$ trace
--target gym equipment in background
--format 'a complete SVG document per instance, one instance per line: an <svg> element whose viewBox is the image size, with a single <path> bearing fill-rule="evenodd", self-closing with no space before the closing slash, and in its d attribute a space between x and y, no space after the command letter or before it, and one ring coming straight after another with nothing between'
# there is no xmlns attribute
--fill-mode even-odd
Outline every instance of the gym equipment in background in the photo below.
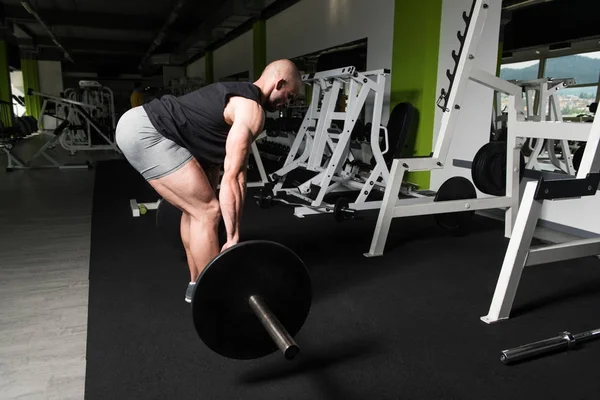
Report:
<svg viewBox="0 0 600 400"><path fill-rule="evenodd" d="M600 139L600 118L597 113L592 124L582 122L576 123L549 121L534 121L530 122L518 120L514 112L509 115L509 139L526 136L541 139L561 140L566 139L586 142L580 166L575 177L557 174L548 179L544 177L526 183L524 191L495 290L488 313L480 319L489 324L509 318L522 273L525 267L596 255L600 254L600 238L578 239L534 247L530 247L537 224L543 209L544 201L549 200L554 202L565 201L573 203L573 207L578 207L577 203L583 197L596 195L600 182L600 155L598 150ZM511 104L516 99L510 98Z"/></svg>
<svg viewBox="0 0 600 400"><path fill-rule="evenodd" d="M73 163L69 164L60 162L47 151L53 149L68 127L69 121L63 120L52 132L40 132L38 125L38 121L32 116L14 116L13 121L13 126L9 127L5 127L0 122L0 149L7 155L7 162L6 171L10 172L17 169L22 170L54 168L62 169L85 168L91 168L90 162L82 163ZM18 155L16 150L20 144L26 140L45 135L51 137L40 145L35 153L26 160L24 160ZM12 107L12 103L0 101L0 107L5 108ZM41 158L45 159L46 163L42 163L38 162Z"/></svg>
<svg viewBox="0 0 600 400"><path fill-rule="evenodd" d="M222 356L234 359L253 359L265 356L279 350L289 361L297 356L300 349L294 338L306 321L311 307L312 297L311 279L305 264L293 251L281 244L271 241L255 240L240 243L223 251L208 264L198 278L193 292L191 305L195 329L203 342L211 349Z"/></svg>
<svg viewBox="0 0 600 400"><path fill-rule="evenodd" d="M114 95L112 90L108 87L101 85L98 81L80 80L77 88L67 88L63 93L64 98L91 105L95 107L90 113L99 126L100 126L106 131L115 131L117 122L114 101Z"/></svg>
<svg viewBox="0 0 600 400"><path fill-rule="evenodd" d="M4 138L0 144L3 151L7 154L8 160L6 171L10 172L16 169L22 170L55 168L62 169L91 169L93 165L89 162L77 163L72 163L68 164L59 162L56 158L47 153L49 149L54 148L57 143L68 127L70 121L64 120L51 132L52 138L44 143L30 158L25 161L16 154L13 150L15 140L4 141ZM41 164L35 161L43 157L49 163ZM17 139L26 139L32 136L22 136ZM28 135L33 135L40 134L36 132Z"/></svg>
<svg viewBox="0 0 600 400"><path fill-rule="evenodd" d="M294 215L301 218L329 209L333 210L333 205L325 200L326 195L340 192L352 197L351 203L355 209L379 209L381 199L368 198L372 191L383 192L389 175L389 170L384 155L395 151L398 141L385 126L381 126L382 108L388 70L380 70L360 72L353 66L303 75L303 83L312 87L311 101L282 167L270 174L275 196L281 193L295 198L295 203L302 204L294 208ZM363 119L370 119L362 115L368 112L372 125L368 141L373 157L373 164L362 163L353 152L350 143L356 128ZM348 95L344 111L339 111L340 96ZM365 106L368 95L373 97L373 107L369 111ZM385 151L380 146L381 139L385 144ZM407 108L405 112L410 113L413 109ZM397 130L393 134L401 134Z"/></svg>
<svg viewBox="0 0 600 400"><path fill-rule="evenodd" d="M39 119L43 120L50 103L54 108L54 113L47 116L55 117L61 120L68 120L70 124L67 132L61 135L59 141L62 147L73 154L78 151L102 151L111 150L121 154L114 137L114 127L103 125L100 120L95 119L92 115L101 111L98 106L34 91L30 88L26 94L32 96L40 96L43 100ZM102 144L96 143L97 141L102 142Z"/></svg>
<svg viewBox="0 0 600 400"><path fill-rule="evenodd" d="M367 257L382 256L391 224L393 218L421 215L450 214L456 218L456 213L490 209L504 209L506 214L505 232L509 235L519 205L520 159L519 149L513 137L507 139L505 169L510 172L506 174L505 192L503 196L475 198L469 195L470 189L465 187L461 195L444 201L436 201L429 190L422 193L412 190L402 190L404 175L411 171L430 171L444 169L447 164L447 157L461 109L461 104L467 84L470 80L502 93L507 94L513 98L512 110L523 111L522 88L494 75L474 68L478 44L487 16L488 0L473 0L470 12L463 12L463 19L466 26L464 32L458 31L457 37L460 44L459 51L452 51L452 57L455 63L453 71L448 70L446 74L449 80L448 90L443 89L436 105L443 110L439 133L434 144L434 150L430 156L426 157L405 158L395 157L392 162L389 181L386 187L369 251L363 255ZM465 231L461 228L456 231Z"/></svg>
<svg viewBox="0 0 600 400"><path fill-rule="evenodd" d="M512 80L508 81L521 87L525 102L525 120L530 121L563 121L558 95L559 91L577 83L574 78L543 78L530 80ZM525 168L529 170L550 171L558 170L573 176L576 170L572 152L573 145L566 139L558 141L554 140L536 140L528 139L523 144L522 149L525 157L527 158ZM496 92L496 101L497 129L506 130L507 115L500 110L503 94Z"/></svg>
<svg viewBox="0 0 600 400"><path fill-rule="evenodd" d="M600 338L600 329L595 329L576 334L572 334L567 331L561 333L554 337L513 348L501 351L500 359L503 364L507 365L511 365L554 353L570 350L582 343Z"/></svg>

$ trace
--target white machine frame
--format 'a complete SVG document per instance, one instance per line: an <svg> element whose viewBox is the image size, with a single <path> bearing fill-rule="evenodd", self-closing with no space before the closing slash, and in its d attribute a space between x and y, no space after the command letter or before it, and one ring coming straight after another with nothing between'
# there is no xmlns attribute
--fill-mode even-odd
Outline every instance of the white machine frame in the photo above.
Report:
<svg viewBox="0 0 600 400"><path fill-rule="evenodd" d="M307 215L329 213L333 213L333 205L324 202L324 196L332 192L347 191L358 191L358 196L349 204L352 208L360 210L380 208L381 200L366 200L373 189L383 192L389 176L389 172L383 156L390 149L386 127L381 125L381 119L386 80L389 75L389 70L379 70L360 72L353 66L347 67L304 75L302 79L304 83L313 87L312 100L283 166L270 175L276 183L273 189L273 193L283 192L298 199L308 205L294 207L294 215L301 218ZM347 161L354 161L354 156L350 150L351 134L369 95L373 96L370 142L371 149L377 165L365 176L358 176L353 169L345 165ZM318 173L313 177L294 188L283 188L284 183L281 178L298 168ZM348 90L348 102L345 112L334 112L340 91ZM344 127L342 131L331 129L332 121L344 121ZM380 131L383 130L386 148L383 152L379 145ZM317 195L308 195L318 187ZM324 161L324 156L330 156L329 160Z"/></svg>
<svg viewBox="0 0 600 400"><path fill-rule="evenodd" d="M465 35L463 48L458 59L455 78L442 117L440 131L437 137L433 153L428 157L394 159L390 172L390 179L387 185L369 251L363 255L369 257L382 256L384 250L392 219L401 217L502 208L506 209L505 234L509 238L519 205L519 151L514 140L508 139L507 148L515 151L507 151L506 191L504 196L484 197L484 198L435 202L434 198L428 196L406 199L398 199L405 173L413 171L430 171L444 168L457 121L461 110L460 103L469 80L514 97L514 108L518 111L520 118L524 118L524 110L521 87L481 70L473 68L477 48L487 17L487 5L485 0L474 0L470 23Z"/></svg>
<svg viewBox="0 0 600 400"><path fill-rule="evenodd" d="M86 128L85 132L80 139L76 133L67 133L60 136L59 142L63 148L73 154L77 151L114 151L120 154L122 153L113 139L109 137L109 133L104 131L93 119L90 113L98 108L92 105L81 102L55 96L30 90L27 95L35 95L40 96L43 100L39 120L43 120L48 103L55 103L57 108L57 116L71 121L73 125L80 125L84 123ZM95 130L107 144L92 144L91 134Z"/></svg>
<svg viewBox="0 0 600 400"><path fill-rule="evenodd" d="M575 79L571 78L551 79L543 78L541 79L519 81L509 81L522 87L526 106L525 108L527 121L563 121L563 118L557 93L561 90L567 87L575 84ZM535 146L532 148L529 142L524 144L530 148L531 152L527 159L526 168L530 170L550 170L557 168L570 175L575 175L575 170L573 163L573 155L569 144L569 140L560 140L559 144L562 154L562 160L557 157L555 149L555 140L537 141ZM500 93L497 93L497 98L496 102L499 108L500 102Z"/></svg>
<svg viewBox="0 0 600 400"><path fill-rule="evenodd" d="M590 130L590 123L576 123L549 121L526 122L518 120L514 113L509 113L508 134L512 137L533 137L541 139L560 140L568 139L587 142L580 167L576 176L552 181L530 181L526 183L520 206L489 310L488 314L480 318L483 322L490 324L509 318L524 267L596 255L600 254L600 238L578 239L572 241L539 246L530 248L531 243L545 200L556 201L574 201L583 196L596 195L600 173L600 155L598 150L600 139L600 118L597 113ZM554 195L556 190L560 195Z"/></svg>
<svg viewBox="0 0 600 400"><path fill-rule="evenodd" d="M64 91L64 97L73 100L96 106L95 113L91 116L96 117L101 115L105 115L110 119L111 127L115 130L117 121L114 103L114 92L108 87L104 86L97 81L85 80L81 80L79 83L79 88L84 90L81 97L78 97L78 90L71 88L69 88Z"/></svg>

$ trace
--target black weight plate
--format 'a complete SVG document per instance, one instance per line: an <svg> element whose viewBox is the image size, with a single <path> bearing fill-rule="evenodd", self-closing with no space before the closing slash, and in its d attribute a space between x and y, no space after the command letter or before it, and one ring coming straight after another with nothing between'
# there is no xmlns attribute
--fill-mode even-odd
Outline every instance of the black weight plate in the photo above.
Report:
<svg viewBox="0 0 600 400"><path fill-rule="evenodd" d="M573 155L573 159L572 160L575 171L578 171L580 167L582 159L585 149L585 144L583 144L577 149Z"/></svg>
<svg viewBox="0 0 600 400"><path fill-rule="evenodd" d="M159 230L167 242L168 242L176 248L185 251L181 237L181 228L180 230L181 223L182 211L164 199L160 199L156 212L156 225Z"/></svg>
<svg viewBox="0 0 600 400"><path fill-rule="evenodd" d="M274 188L275 184L273 182L269 182L264 184L260 191L257 199L257 203L260 207L264 209L269 208L272 206L274 194Z"/></svg>
<svg viewBox="0 0 600 400"><path fill-rule="evenodd" d="M473 182L476 188L482 192L488 194L494 190L488 170L486 167L489 158L493 148L493 142L488 142L479 149L474 158L471 169L471 174Z"/></svg>
<svg viewBox="0 0 600 400"><path fill-rule="evenodd" d="M34 133L38 131L38 123L34 116L25 116L23 118L28 125L30 132Z"/></svg>
<svg viewBox="0 0 600 400"><path fill-rule="evenodd" d="M494 141L487 143L481 147L474 157L471 169L471 175L476 188L486 194L497 196L504 196L506 192L506 142ZM519 181L523 179L525 168L525 158L522 150L520 153L520 164Z"/></svg>
<svg viewBox="0 0 600 400"><path fill-rule="evenodd" d="M343 211L344 210L349 208L349 202L347 198L341 197L336 200L333 213L334 215L334 219L339 223L349 219L349 214Z"/></svg>
<svg viewBox="0 0 600 400"><path fill-rule="evenodd" d="M30 129L28 125L24 119L20 117L16 117L15 119L18 127L19 127L20 133L22 137L27 136L31 134Z"/></svg>
<svg viewBox="0 0 600 400"><path fill-rule="evenodd" d="M459 176L455 176L447 180L441 185L434 198L434 202L465 199L472 199L477 197L476 190L472 183L466 178ZM468 232L474 211L462 211L449 213L435 214L434 216L439 226L454 234L461 235Z"/></svg>
<svg viewBox="0 0 600 400"><path fill-rule="evenodd" d="M283 245L270 241L255 240L240 243L223 251L208 264L199 277L195 286L192 301L192 311L195 328L200 338L210 349L223 356L235 359L252 359L262 357L272 353L278 349L248 303L250 296L259 295L292 337L298 333L308 316L312 300L311 279L303 261L293 252Z"/></svg>

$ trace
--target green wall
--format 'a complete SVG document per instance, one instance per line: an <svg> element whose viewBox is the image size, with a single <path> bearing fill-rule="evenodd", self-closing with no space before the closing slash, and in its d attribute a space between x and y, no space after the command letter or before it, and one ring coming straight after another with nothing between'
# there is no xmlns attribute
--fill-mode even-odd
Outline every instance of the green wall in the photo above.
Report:
<svg viewBox="0 0 600 400"><path fill-rule="evenodd" d="M6 42L4 40L0 40L0 100L12 104L12 94L10 78L10 74L8 60L8 51ZM13 125L13 112L12 105L4 104L0 104L0 120L4 126L9 127Z"/></svg>
<svg viewBox="0 0 600 400"><path fill-rule="evenodd" d="M403 156L428 156L432 151L436 105L436 101L439 95L436 90L437 80L442 4L442 0L428 0L414 1L396 0L394 12L393 52L392 59L390 108L401 102L409 102L419 111L418 128L415 139L409 138L407 143L409 147ZM409 173L404 179L417 184L424 189L430 188L430 171Z"/></svg>
<svg viewBox="0 0 600 400"><path fill-rule="evenodd" d="M214 69L213 56L213 52L208 50L205 54L205 80L207 84L212 83L213 83L214 79Z"/></svg>
<svg viewBox="0 0 600 400"><path fill-rule="evenodd" d="M266 66L266 20L259 20L254 23L253 28L253 70L254 80L258 79Z"/></svg>
<svg viewBox="0 0 600 400"><path fill-rule="evenodd" d="M27 59L21 59L21 68L23 79L23 83L25 95L25 99L26 115L36 117L34 118L39 119L41 108L41 104L39 96L31 96L27 95L28 88L38 92L40 91L39 80L38 64L37 60Z"/></svg>

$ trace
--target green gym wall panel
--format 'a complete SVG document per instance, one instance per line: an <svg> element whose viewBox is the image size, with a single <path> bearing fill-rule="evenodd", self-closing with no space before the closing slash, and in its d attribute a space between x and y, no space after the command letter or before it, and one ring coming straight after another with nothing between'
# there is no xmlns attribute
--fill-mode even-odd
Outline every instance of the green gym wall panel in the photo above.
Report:
<svg viewBox="0 0 600 400"><path fill-rule="evenodd" d="M213 83L214 79L214 71L213 52L211 51L207 51L204 56L205 60L205 79L207 84Z"/></svg>
<svg viewBox="0 0 600 400"><path fill-rule="evenodd" d="M22 71L24 90L26 94L29 89L39 92L40 90L39 77L38 64L37 60L27 59L21 59L21 69ZM36 117L34 118L39 119L41 108L41 104L39 96L30 96L26 95L25 98L26 115Z"/></svg>
<svg viewBox="0 0 600 400"><path fill-rule="evenodd" d="M0 100L12 104L12 95L8 57L8 51L6 42L4 40L0 40ZM3 103L0 107L0 119L3 125L9 127L13 125L13 113L12 106Z"/></svg>
<svg viewBox="0 0 600 400"><path fill-rule="evenodd" d="M267 49L266 34L266 20L259 20L254 23L253 28L253 74L255 80L259 78L262 72L266 66L266 53Z"/></svg>
<svg viewBox="0 0 600 400"><path fill-rule="evenodd" d="M417 120L418 128L415 138L409 138L403 156L428 156L432 152L436 109L438 64L442 5L443 0L428 0L416 1L396 0L394 11L393 51L392 58L390 102L391 109L400 102L409 102L418 110L419 116ZM431 175L428 171L409 173L404 179L415 183L424 189L429 188Z"/></svg>

